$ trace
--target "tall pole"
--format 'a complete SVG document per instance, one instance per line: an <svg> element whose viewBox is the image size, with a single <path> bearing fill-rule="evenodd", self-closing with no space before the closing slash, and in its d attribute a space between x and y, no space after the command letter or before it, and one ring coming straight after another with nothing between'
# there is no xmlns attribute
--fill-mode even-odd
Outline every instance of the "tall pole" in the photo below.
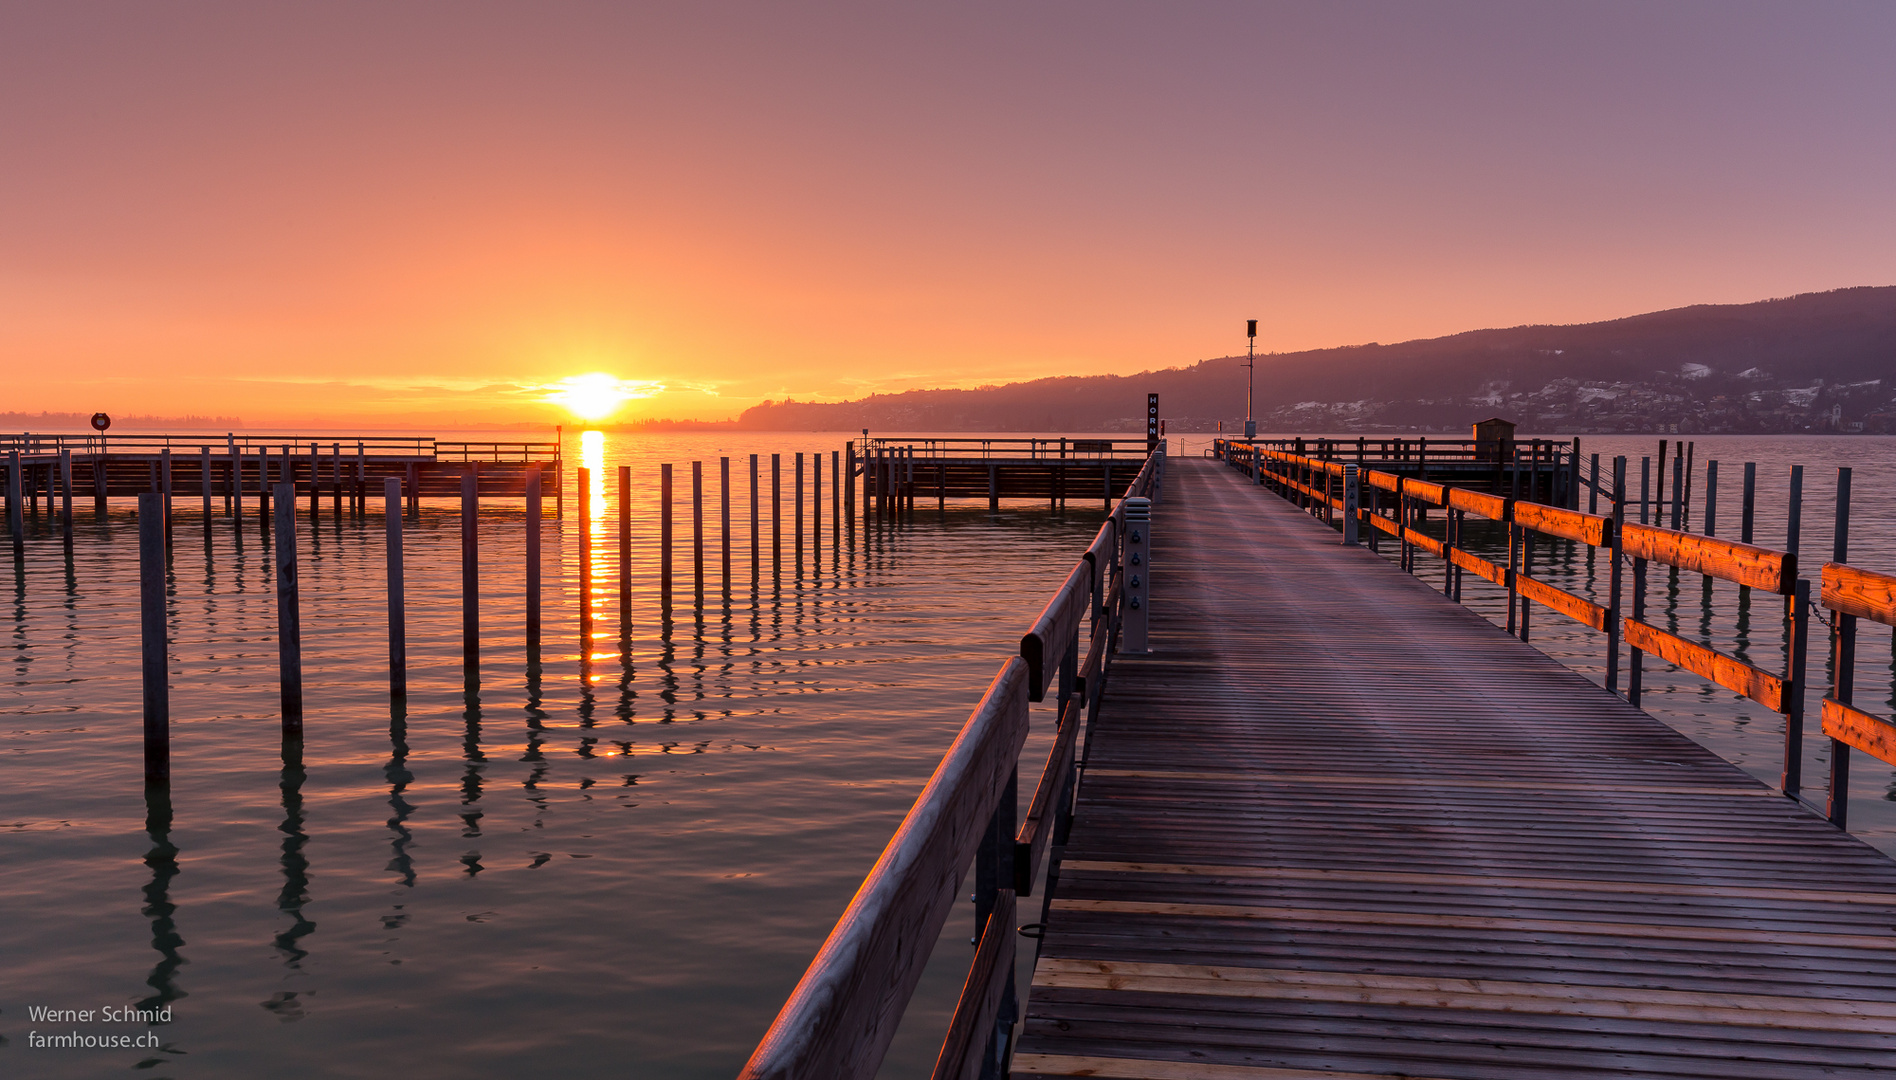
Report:
<svg viewBox="0 0 1896 1080"><path fill-rule="evenodd" d="M1253 410L1254 368L1254 356L1257 319L1247 320L1247 382L1245 436L1247 440L1256 439L1256 423Z"/></svg>

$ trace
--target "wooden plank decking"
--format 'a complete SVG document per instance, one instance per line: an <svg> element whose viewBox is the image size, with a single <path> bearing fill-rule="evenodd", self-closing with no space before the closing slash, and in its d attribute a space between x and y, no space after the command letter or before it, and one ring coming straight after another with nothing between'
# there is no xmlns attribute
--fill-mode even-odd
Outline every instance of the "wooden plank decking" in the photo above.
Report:
<svg viewBox="0 0 1896 1080"><path fill-rule="evenodd" d="M1896 1074L1896 863L1505 633L1214 462L1175 460L1155 525L1152 655L1119 662L1107 689L1027 1008L1012 1075L1211 1080L1379 1077L1503 1080L1581 1077L1865 1077Z"/></svg>

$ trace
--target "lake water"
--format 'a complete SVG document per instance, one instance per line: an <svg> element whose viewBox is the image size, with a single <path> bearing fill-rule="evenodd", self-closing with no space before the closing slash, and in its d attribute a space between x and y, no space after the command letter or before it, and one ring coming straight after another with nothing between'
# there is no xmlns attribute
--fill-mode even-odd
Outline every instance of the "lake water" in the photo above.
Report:
<svg viewBox="0 0 1896 1080"><path fill-rule="evenodd" d="M730 1077L749 1053L987 683L1104 517L1100 503L1074 501L1062 517L1038 503L919 509L912 524L855 528L833 544L826 461L821 555L796 572L786 505L783 574L772 574L766 511L763 564L752 585L747 455L783 453L787 501L791 454L840 450L843 435L611 435L567 447L568 461L633 467L632 632L618 627L617 496L608 482L595 503L595 640L578 641L577 519L545 522L547 622L541 666L529 667L523 632L524 517L517 503L489 506L481 517L483 664L478 692L462 686L458 508L430 503L407 527L410 699L393 713L386 695L380 518L299 520L307 731L301 766L286 765L278 735L274 586L266 549L216 516L207 541L193 499L180 499L171 569L173 784L168 808L148 801L141 779L136 524L125 501L100 520L82 503L72 557L43 517L5 579L8 684L0 705L0 1054L7 1075L178 1077ZM1856 465L1854 563L1891 569L1896 440L1696 438L1698 462L1722 461L1721 518L1736 524L1737 462L1760 462L1758 542L1781 543L1786 467L1806 464L1805 566L1827 554L1835 464ZM1647 708L1763 778L1778 774L1778 719L1694 677L1649 664ZM947 928L884 1076L925 1076L969 955L972 909L964 903ZM718 587L718 514L707 513L710 592L701 614L691 602L689 463L703 460L713 509L719 456L733 458L734 575L728 603ZM158 1050L31 1049L29 1030L139 1035L141 1024L32 1024L27 1008L93 1009L171 1006ZM677 464L678 602L668 626L655 599L658 463ZM1896 843L1891 771L1858 755L1852 811L1857 832L1889 851ZM1601 670L1600 635L1537 610L1534 643L1583 672ZM1887 631L1863 625L1857 701L1877 710L1894 676ZM1652 603L1688 628L1699 625L1700 582L1653 577ZM1765 666L1782 613L1754 594L1746 645ZM1715 589L1711 633L1734 636L1736 588ZM1635 454L1656 452L1656 440L1599 437L1582 449ZM1552 557L1554 581L1584 590L1585 556ZM1504 618L1493 592L1470 577L1464 596L1485 615ZM1807 739L1809 792L1820 798L1822 738ZM1051 707L1035 707L1036 744L1051 727ZM1186 435L1173 449L1197 455L1205 437Z"/></svg>

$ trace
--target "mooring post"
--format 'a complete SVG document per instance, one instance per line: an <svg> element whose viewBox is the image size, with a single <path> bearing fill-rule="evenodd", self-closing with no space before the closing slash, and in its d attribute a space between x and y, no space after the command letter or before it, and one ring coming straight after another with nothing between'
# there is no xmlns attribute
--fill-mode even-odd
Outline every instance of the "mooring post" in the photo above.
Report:
<svg viewBox="0 0 1896 1080"><path fill-rule="evenodd" d="M469 686L478 683L480 658L479 623L478 552L477 532L478 520L478 465L472 462L465 464L461 482L461 513L464 680Z"/></svg>
<svg viewBox="0 0 1896 1080"><path fill-rule="evenodd" d="M751 580L754 588L760 579L760 517L759 494L759 456L752 453L749 457L749 497L750 519L750 558Z"/></svg>
<svg viewBox="0 0 1896 1080"><path fill-rule="evenodd" d="M331 478L332 514L339 525L343 512L343 486L341 450L340 443L332 443L331 452Z"/></svg>
<svg viewBox="0 0 1896 1080"><path fill-rule="evenodd" d="M62 527L65 541L72 541L72 490L73 482L71 449L61 447L59 465L62 489Z"/></svg>
<svg viewBox="0 0 1896 1080"><path fill-rule="evenodd" d="M672 464L661 464L660 521L661 608L668 620L672 609L672 521L673 477Z"/></svg>
<svg viewBox="0 0 1896 1080"><path fill-rule="evenodd" d="M799 452L794 455L794 473L793 484L794 498L793 527L794 543L793 541L795 575L798 580L802 580L804 565L804 478L805 453Z"/></svg>
<svg viewBox="0 0 1896 1080"><path fill-rule="evenodd" d="M1832 681L1830 697L1841 704L1853 704L1853 691L1857 616L1835 611L1832 638ZM1826 819L1838 829L1846 829L1849 786L1850 745L1832 737L1830 744L1828 792ZM1847 562L1852 468L1840 467L1838 473L1832 561L1841 564Z"/></svg>
<svg viewBox="0 0 1896 1080"><path fill-rule="evenodd" d="M541 645L542 591L543 469L537 465L528 470L526 476L526 553L526 643L530 664L538 665Z"/></svg>
<svg viewBox="0 0 1896 1080"><path fill-rule="evenodd" d="M286 740L300 740L303 732L303 700L301 654L299 586L296 552L296 528L293 484L287 481L276 486L274 516L276 542L274 555L279 626L279 664L282 719L282 737Z"/></svg>
<svg viewBox="0 0 1896 1080"><path fill-rule="evenodd" d="M814 576L820 577L822 538L822 454L816 451L812 454L811 469L811 521L810 530L812 567Z"/></svg>
<svg viewBox="0 0 1896 1080"><path fill-rule="evenodd" d="M839 451L830 450L832 512L831 516L832 548L833 553L840 546L842 533L844 511L842 504L842 494L843 484Z"/></svg>
<svg viewBox="0 0 1896 1080"><path fill-rule="evenodd" d="M171 450L167 447L160 452L160 489L163 496L163 519L167 542L170 542L172 527L172 497L173 491Z"/></svg>
<svg viewBox="0 0 1896 1080"><path fill-rule="evenodd" d="M1346 463L1343 472L1343 501L1344 505L1343 542L1345 546L1358 546L1359 506L1359 475L1358 466L1353 463Z"/></svg>
<svg viewBox="0 0 1896 1080"><path fill-rule="evenodd" d="M267 446L260 446L258 450L258 523L260 540L267 546L271 539L272 516L270 508L272 487L269 476L269 454Z"/></svg>
<svg viewBox="0 0 1896 1080"><path fill-rule="evenodd" d="M730 462L729 456L720 456L720 461L721 583L723 597L728 601L730 597L732 552L731 537Z"/></svg>
<svg viewBox="0 0 1896 1080"><path fill-rule="evenodd" d="M781 577L782 549L781 536L782 487L781 482L781 454L772 453L771 458L771 527L773 558L773 579L780 581Z"/></svg>
<svg viewBox="0 0 1896 1080"><path fill-rule="evenodd" d="M212 516L212 468L210 447L200 446L200 475L201 505L205 530L209 532Z"/></svg>
<svg viewBox="0 0 1896 1080"><path fill-rule="evenodd" d="M579 599L580 646L582 663L589 661L593 642L591 601L592 597L591 497L591 470L583 465L576 468L576 491L578 526L577 551L577 571Z"/></svg>
<svg viewBox="0 0 1896 1080"><path fill-rule="evenodd" d="M1708 459L1706 474L1706 483L1704 517L1704 534L1708 536L1716 535L1718 460Z"/></svg>
<svg viewBox="0 0 1896 1080"><path fill-rule="evenodd" d="M853 536L855 525L854 519L856 460L853 440L845 442L844 455L848 460L848 477L842 478L846 483L839 481L841 504L841 518L846 519L846 526Z"/></svg>
<svg viewBox="0 0 1896 1080"><path fill-rule="evenodd" d="M16 556L22 552L24 531L23 480L19 449L8 450L7 493L7 508L8 526Z"/></svg>
<svg viewBox="0 0 1896 1080"><path fill-rule="evenodd" d="M1148 620L1150 593L1150 550L1151 502L1145 497L1128 497L1122 501L1126 532L1121 554L1124 588L1122 638L1119 652L1132 653L1148 653Z"/></svg>
<svg viewBox="0 0 1896 1080"><path fill-rule="evenodd" d="M628 641L633 630L631 578L632 488L631 467L627 465L617 466L618 494L618 552L619 624L621 641Z"/></svg>
<svg viewBox="0 0 1896 1080"><path fill-rule="evenodd" d="M400 479L389 477L384 481L386 572L386 591L388 639L389 684L391 700L403 700L406 694L405 627L405 604L402 519L402 488ZM529 610L537 614L536 580L530 572ZM529 636L538 635L535 626Z"/></svg>
<svg viewBox="0 0 1896 1080"><path fill-rule="evenodd" d="M693 460L692 465L693 541L694 561L694 597L696 610L702 611L704 600L704 550L702 461Z"/></svg>
<svg viewBox="0 0 1896 1080"><path fill-rule="evenodd" d="M241 462L233 433L227 433L227 465L225 491L225 515L241 517L242 508Z"/></svg>
<svg viewBox="0 0 1896 1080"><path fill-rule="evenodd" d="M166 619L165 558L166 543L162 526L162 508L157 494L139 494L140 596L145 776L148 783L165 784L170 778L169 745L168 650Z"/></svg>

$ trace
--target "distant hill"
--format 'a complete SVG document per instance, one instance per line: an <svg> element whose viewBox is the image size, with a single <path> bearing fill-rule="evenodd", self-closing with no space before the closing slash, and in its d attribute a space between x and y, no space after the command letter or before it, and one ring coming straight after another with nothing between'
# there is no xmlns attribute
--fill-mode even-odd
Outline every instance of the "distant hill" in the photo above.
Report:
<svg viewBox="0 0 1896 1080"><path fill-rule="evenodd" d="M202 430L235 431L245 429L242 420L235 417L134 415L112 416L112 429L118 431L167 431ZM91 413L43 412L36 413L18 412L0 412L0 430L15 432L60 432L91 431Z"/></svg>
<svg viewBox="0 0 1896 1080"><path fill-rule="evenodd" d="M1259 356L1256 363L1256 408L1261 430L1460 430L1474 419L1498 412L1539 432L1896 430L1896 286L1852 288L1738 305L1699 305L1590 324L1479 330L1439 338ZM741 414L737 426L756 429L852 430L1142 430L1144 394L1157 391L1168 423L1182 430L1241 429L1245 372L1241 355L1129 376L1058 377L970 390L920 390L841 403L766 402Z"/></svg>

